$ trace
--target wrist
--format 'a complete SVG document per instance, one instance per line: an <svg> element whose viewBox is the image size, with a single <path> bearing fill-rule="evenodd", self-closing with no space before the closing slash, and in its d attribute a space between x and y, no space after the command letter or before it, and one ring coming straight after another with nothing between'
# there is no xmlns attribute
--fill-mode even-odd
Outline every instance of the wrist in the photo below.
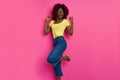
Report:
<svg viewBox="0 0 120 80"><path fill-rule="evenodd" d="M49 23L49 21L47 20L44 21L47 23Z"/></svg>
<svg viewBox="0 0 120 80"><path fill-rule="evenodd" d="M71 21L70 24L73 25L73 21Z"/></svg>

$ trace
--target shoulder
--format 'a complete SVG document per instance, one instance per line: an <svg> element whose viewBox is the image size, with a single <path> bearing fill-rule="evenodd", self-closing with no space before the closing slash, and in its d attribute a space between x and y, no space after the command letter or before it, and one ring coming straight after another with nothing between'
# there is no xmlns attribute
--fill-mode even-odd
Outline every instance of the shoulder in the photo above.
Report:
<svg viewBox="0 0 120 80"><path fill-rule="evenodd" d="M69 23L69 20L68 19L64 19L64 23Z"/></svg>
<svg viewBox="0 0 120 80"><path fill-rule="evenodd" d="M65 26L69 26L70 25L68 20L66 19L64 19L64 22Z"/></svg>
<svg viewBox="0 0 120 80"><path fill-rule="evenodd" d="M49 24L51 27L54 23L54 20L51 20Z"/></svg>
<svg viewBox="0 0 120 80"><path fill-rule="evenodd" d="M68 19L64 19L64 21L68 21Z"/></svg>
<svg viewBox="0 0 120 80"><path fill-rule="evenodd" d="M51 20L50 23L53 23L54 21L55 20Z"/></svg>
<svg viewBox="0 0 120 80"><path fill-rule="evenodd" d="M64 19L64 23L67 24L69 24L69 20L68 19Z"/></svg>

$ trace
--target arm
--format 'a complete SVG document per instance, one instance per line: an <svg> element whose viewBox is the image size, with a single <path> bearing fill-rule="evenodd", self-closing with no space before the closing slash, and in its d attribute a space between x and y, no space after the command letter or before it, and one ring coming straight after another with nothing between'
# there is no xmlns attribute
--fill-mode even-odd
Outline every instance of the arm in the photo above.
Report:
<svg viewBox="0 0 120 80"><path fill-rule="evenodd" d="M70 36L71 35L72 37L73 33L73 25L74 27L73 22L73 17L68 18L70 19L70 26L67 27L67 30Z"/></svg>
<svg viewBox="0 0 120 80"><path fill-rule="evenodd" d="M50 17L48 16L45 23L44 33L47 34L49 33L51 29L49 25Z"/></svg>

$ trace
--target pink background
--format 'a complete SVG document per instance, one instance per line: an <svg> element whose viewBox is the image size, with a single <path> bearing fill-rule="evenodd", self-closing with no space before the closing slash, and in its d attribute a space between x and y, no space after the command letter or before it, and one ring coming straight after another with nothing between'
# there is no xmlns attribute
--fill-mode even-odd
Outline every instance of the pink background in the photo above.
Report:
<svg viewBox="0 0 120 80"><path fill-rule="evenodd" d="M47 57L53 46L53 44L51 34L45 35L43 33L44 25L44 21L46 17L46 16L50 15L53 5L58 2L63 3L67 5L70 11L70 12L69 16L73 16L74 18L74 32L73 36L68 36L68 34L65 35L66 40L68 45L67 49L64 54L68 54L71 58L71 62L63 62L62 64L62 68L64 75L61 80L120 80L120 0L58 0L4 0L0 0L0 80L54 80L55 78L53 70L51 66L46 60Z"/></svg>

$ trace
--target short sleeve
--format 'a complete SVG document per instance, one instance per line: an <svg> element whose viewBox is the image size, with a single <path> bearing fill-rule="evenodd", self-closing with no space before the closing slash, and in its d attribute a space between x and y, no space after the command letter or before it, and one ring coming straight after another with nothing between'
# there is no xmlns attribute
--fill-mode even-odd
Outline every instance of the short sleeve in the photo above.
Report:
<svg viewBox="0 0 120 80"><path fill-rule="evenodd" d="M68 27L70 25L68 20L66 18L65 20L65 26Z"/></svg>
<svg viewBox="0 0 120 80"><path fill-rule="evenodd" d="M50 21L50 22L49 26L52 27L53 21L54 20Z"/></svg>

